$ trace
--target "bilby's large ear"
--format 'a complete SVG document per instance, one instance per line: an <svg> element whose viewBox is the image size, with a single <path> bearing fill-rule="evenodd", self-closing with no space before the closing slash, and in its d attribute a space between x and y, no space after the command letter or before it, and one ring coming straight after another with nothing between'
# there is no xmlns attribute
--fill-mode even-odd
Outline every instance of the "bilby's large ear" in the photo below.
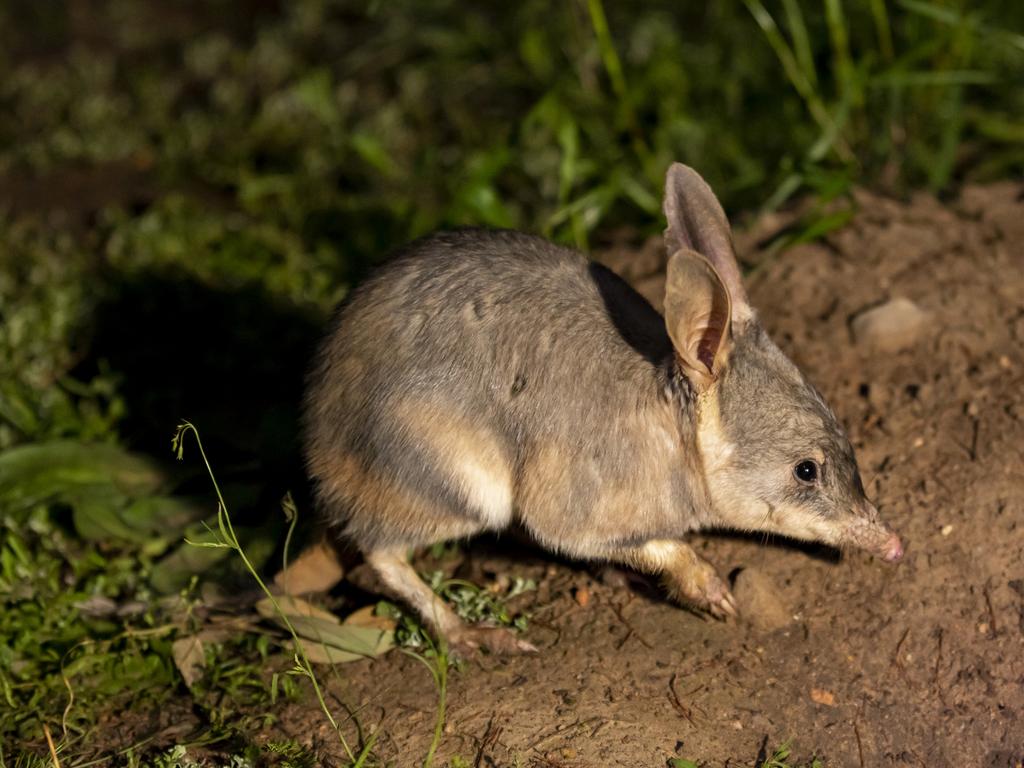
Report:
<svg viewBox="0 0 1024 768"><path fill-rule="evenodd" d="M686 165L674 163L667 172L663 207L667 222L665 241L669 256L681 249L689 249L705 256L717 272L728 291L732 304L732 319L739 323L746 322L752 314L742 282L732 243L730 227L721 205L711 189L699 174Z"/></svg>
<svg viewBox="0 0 1024 768"><path fill-rule="evenodd" d="M726 364L731 343L731 307L730 296L721 278L709 261L700 254L685 248L674 252L668 261L665 304L665 319L668 332L677 354L677 360L683 372L698 391L704 391L713 384Z"/></svg>

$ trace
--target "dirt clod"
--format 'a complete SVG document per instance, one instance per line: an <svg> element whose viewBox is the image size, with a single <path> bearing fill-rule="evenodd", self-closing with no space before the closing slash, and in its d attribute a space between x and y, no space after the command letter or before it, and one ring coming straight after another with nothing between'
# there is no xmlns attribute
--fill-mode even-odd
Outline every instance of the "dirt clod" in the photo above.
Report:
<svg viewBox="0 0 1024 768"><path fill-rule="evenodd" d="M912 347L921 336L927 325L929 315L907 298L896 298L878 306L868 309L854 317L851 325L856 343L882 351L895 351Z"/></svg>
<svg viewBox="0 0 1024 768"><path fill-rule="evenodd" d="M590 591L585 587L578 587L574 592L574 599L580 607L587 607L590 602Z"/></svg>
<svg viewBox="0 0 1024 768"><path fill-rule="evenodd" d="M740 616L758 629L769 631L781 628L788 625L793 621L791 612L787 610L770 576L759 569L752 567L743 568L736 576L733 587L733 591L739 605Z"/></svg>
<svg viewBox="0 0 1024 768"><path fill-rule="evenodd" d="M830 690L816 688L812 688L810 692L810 698L816 703L824 706L833 707L835 706L835 696Z"/></svg>

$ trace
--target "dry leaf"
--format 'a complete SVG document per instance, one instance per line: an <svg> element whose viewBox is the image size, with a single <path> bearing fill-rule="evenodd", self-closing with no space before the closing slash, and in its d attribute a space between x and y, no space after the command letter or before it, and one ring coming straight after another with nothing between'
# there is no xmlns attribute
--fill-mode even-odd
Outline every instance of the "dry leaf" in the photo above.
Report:
<svg viewBox="0 0 1024 768"><path fill-rule="evenodd" d="M814 702L822 705L831 707L835 706L835 698L833 693L824 689L813 688L810 693L810 697Z"/></svg>
<svg viewBox="0 0 1024 768"><path fill-rule="evenodd" d="M394 647L394 622L384 617L372 616L372 607L362 609L349 616L343 625L334 614L319 608L300 598L284 595L276 598L277 606L269 598L259 601L256 607L260 615L285 628L290 624L309 660L315 663L342 663L380 655Z"/></svg>
<svg viewBox="0 0 1024 768"><path fill-rule="evenodd" d="M394 631L351 625L330 624L315 618L297 617L292 621L300 643L311 661L318 663L340 663L378 656L390 650L394 645Z"/></svg>
<svg viewBox="0 0 1024 768"><path fill-rule="evenodd" d="M191 636L175 640L172 644L172 655L174 662L184 681L189 688L201 677L202 671L205 667L205 655L202 641L196 636Z"/></svg>
<svg viewBox="0 0 1024 768"><path fill-rule="evenodd" d="M325 644L309 640L301 637L299 642L309 661L315 664L333 664L346 663L363 659L365 656L329 646ZM295 648L294 643L290 643L291 647Z"/></svg>
<svg viewBox="0 0 1024 768"><path fill-rule="evenodd" d="M213 615L206 618L203 628L196 636L201 642L208 644L224 643L235 637L239 637L247 633L255 633L260 631L258 624L251 616L235 616Z"/></svg>
<svg viewBox="0 0 1024 768"><path fill-rule="evenodd" d="M257 602L256 609L261 617L281 623L278 610L290 618L298 616L309 617L314 617L337 624L341 623L333 613L317 607L300 598L287 595L276 596L276 604L268 597Z"/></svg>
<svg viewBox="0 0 1024 768"><path fill-rule="evenodd" d="M375 615L375 605L369 605L350 614L344 619L343 624L348 625L363 627L385 631L394 631L397 625L396 621L390 617Z"/></svg>
<svg viewBox="0 0 1024 768"><path fill-rule="evenodd" d="M361 656L325 645L300 638L299 643L309 661L314 664L339 664L359 660ZM296 644L292 642L288 644L294 649Z"/></svg>
<svg viewBox="0 0 1024 768"><path fill-rule="evenodd" d="M334 548L325 542L320 542L302 551L297 558L275 576L273 581L285 594L298 595L313 592L326 592L340 581L344 573Z"/></svg>

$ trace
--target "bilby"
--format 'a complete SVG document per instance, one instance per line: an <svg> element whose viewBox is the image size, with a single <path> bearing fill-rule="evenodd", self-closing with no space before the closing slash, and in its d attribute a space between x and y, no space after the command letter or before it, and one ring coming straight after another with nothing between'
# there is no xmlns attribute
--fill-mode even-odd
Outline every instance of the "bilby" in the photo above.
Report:
<svg viewBox="0 0 1024 768"><path fill-rule="evenodd" d="M507 630L467 626L422 581L407 560L410 549L520 524L541 546L570 557L622 563L661 578L671 597L722 618L736 613L734 598L716 569L684 542L689 532L711 527L765 532L871 551L889 562L901 559L904 546L865 496L853 450L827 403L764 331L744 291L726 216L707 183L691 168L675 163L667 173L665 196L667 271L664 317L612 272L571 250L519 232L475 230L436 234L410 244L356 289L340 309L311 372L305 411L306 458L325 519L358 548L388 590L407 603L456 649L528 650L533 647Z"/></svg>

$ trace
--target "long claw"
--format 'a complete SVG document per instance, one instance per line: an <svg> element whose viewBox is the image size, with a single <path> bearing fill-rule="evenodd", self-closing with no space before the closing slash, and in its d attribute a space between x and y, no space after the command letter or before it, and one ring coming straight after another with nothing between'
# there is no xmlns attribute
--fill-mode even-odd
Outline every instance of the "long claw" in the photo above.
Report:
<svg viewBox="0 0 1024 768"><path fill-rule="evenodd" d="M518 640L516 645L519 652L526 653L539 653L539 649L534 645L524 640Z"/></svg>
<svg viewBox="0 0 1024 768"><path fill-rule="evenodd" d="M735 599L731 592L726 592L723 598L721 605L724 611L734 618L738 618L739 614L738 607Z"/></svg>

